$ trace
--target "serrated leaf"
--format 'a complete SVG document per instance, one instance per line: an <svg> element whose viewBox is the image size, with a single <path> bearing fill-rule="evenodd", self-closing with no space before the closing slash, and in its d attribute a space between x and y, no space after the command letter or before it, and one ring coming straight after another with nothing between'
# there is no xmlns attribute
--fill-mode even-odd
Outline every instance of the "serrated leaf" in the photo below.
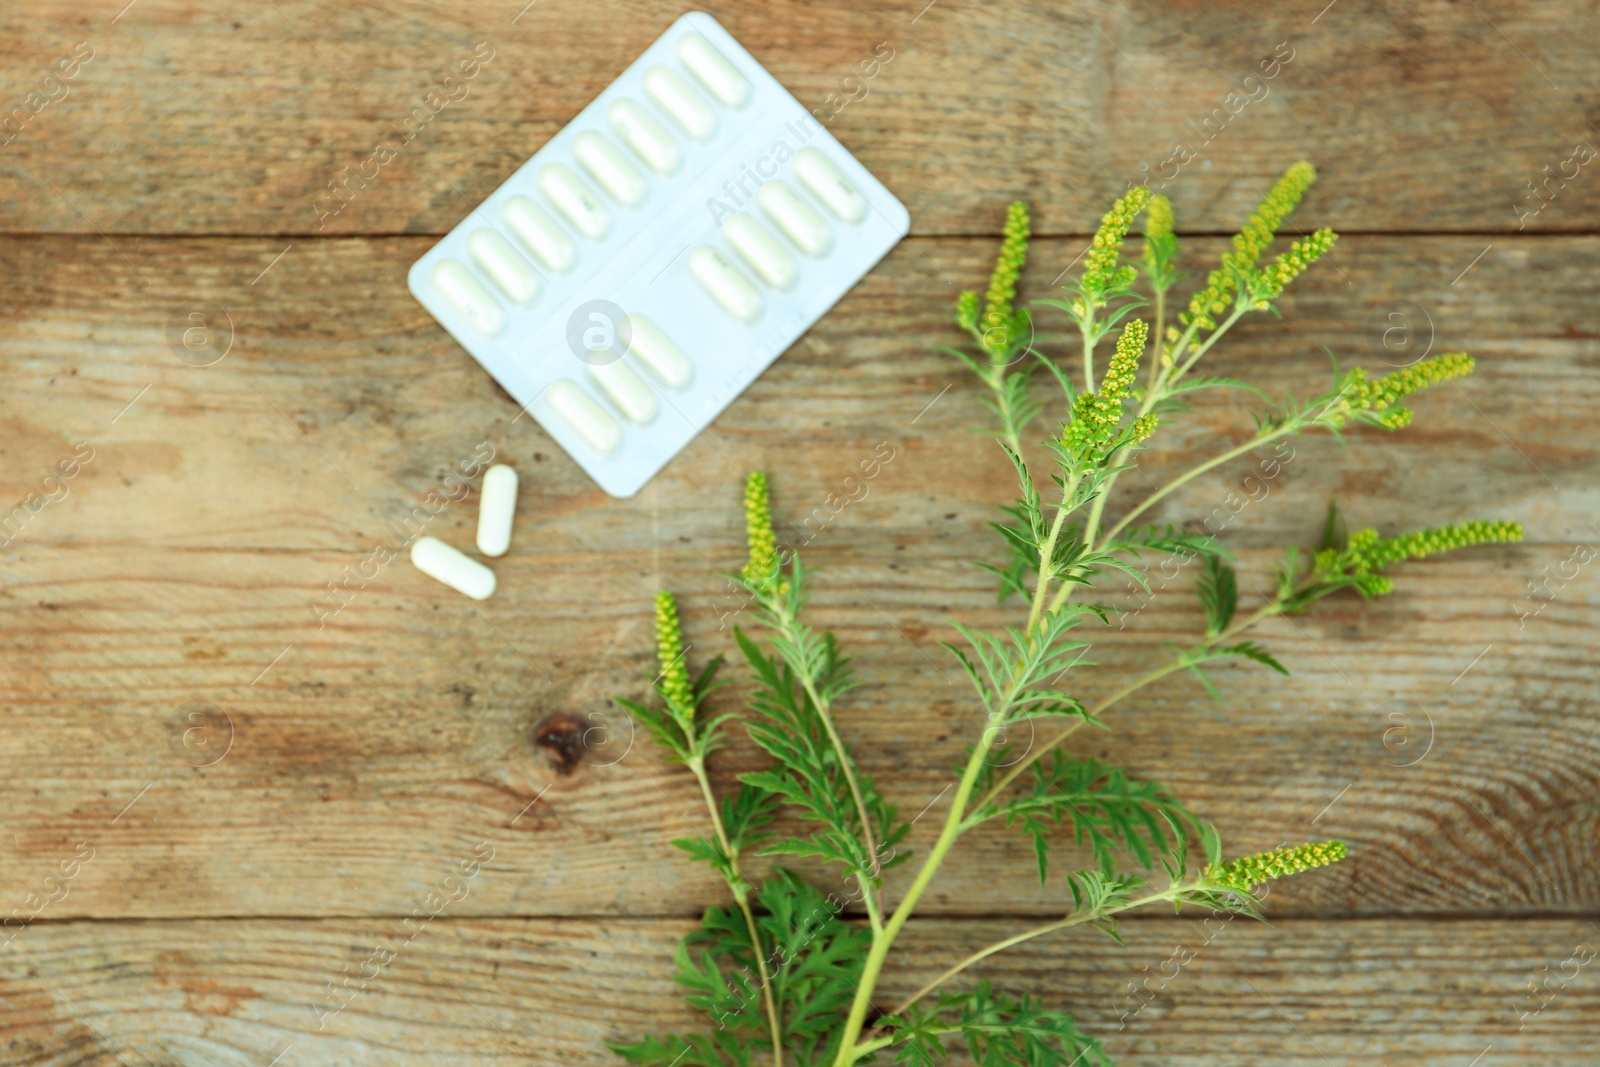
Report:
<svg viewBox="0 0 1600 1067"><path fill-rule="evenodd" d="M982 982L968 992L943 994L933 1007L915 1006L903 1014L889 1016L880 1021L892 1036L896 1063L921 1066L943 1062L947 1054L945 1036L965 1042L970 1058L983 1067L1112 1067L1099 1042L1082 1033L1068 1014L1047 1009L1027 995L1017 998L995 993L989 982Z"/></svg>
<svg viewBox="0 0 1600 1067"><path fill-rule="evenodd" d="M1175 823L1198 825L1199 819L1159 782L1134 780L1125 771L1093 760L1069 757L1057 750L1048 759L1035 762L1025 791L972 812L966 822L967 829L992 818L1003 818L1008 827L1016 826L1033 840L1041 884L1045 883L1048 867L1049 835L1060 826L1070 825L1075 843L1089 847L1101 871L1108 875L1120 865L1152 868L1158 856L1169 848L1170 827ZM995 775L994 767L986 767L978 782L977 789L986 792Z"/></svg>
<svg viewBox="0 0 1600 1067"><path fill-rule="evenodd" d="M1263 664L1284 675L1292 673L1285 667L1262 646L1254 642L1249 641L1216 650L1223 654L1247 658Z"/></svg>
<svg viewBox="0 0 1600 1067"><path fill-rule="evenodd" d="M1206 636L1212 637L1226 630L1235 613L1237 605L1237 579L1233 568L1214 555L1204 556L1204 568L1197 582L1197 592L1207 619Z"/></svg>

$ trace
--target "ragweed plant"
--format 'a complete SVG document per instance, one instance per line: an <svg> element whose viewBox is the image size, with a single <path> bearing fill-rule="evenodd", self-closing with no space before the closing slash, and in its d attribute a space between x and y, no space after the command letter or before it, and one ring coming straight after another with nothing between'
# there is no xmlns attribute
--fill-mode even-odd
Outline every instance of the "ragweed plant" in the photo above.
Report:
<svg viewBox="0 0 1600 1067"><path fill-rule="evenodd" d="M902 848L910 825L856 760L839 717L854 681L835 639L803 621L811 574L776 538L767 476L754 473L743 489L749 555L732 579L748 592L756 632L733 635L751 674L746 714L708 709L721 657L691 672L672 594L658 594L656 700L621 702L695 778L707 806L707 833L674 843L725 881L730 902L711 907L678 949L676 979L710 1022L704 1030L613 1045L625 1059L655 1067L848 1067L861 1063L934 1064L959 1045L982 1067L1109 1064L1099 1041L1029 994L966 981L970 967L1021 942L1082 926L1116 937L1119 916L1154 904L1258 915L1263 885L1344 859L1345 843L1325 840L1227 859L1216 829L1160 784L1067 751L1064 743L1157 680L1186 671L1217 697L1206 666L1230 657L1289 672L1248 630L1276 615L1304 612L1342 590L1373 598L1393 591L1392 567L1444 551L1521 540L1518 523L1476 520L1383 538L1372 528L1351 533L1331 505L1318 547L1287 550L1272 596L1241 614L1236 571L1214 537L1139 520L1171 493L1207 472L1277 439L1362 426L1395 433L1410 423L1415 393L1474 370L1466 354L1443 354L1378 377L1335 366L1330 386L1316 397L1271 399L1245 382L1194 374L1197 364L1244 315L1272 311L1286 287L1334 246L1335 234L1318 229L1264 263L1279 228L1316 178L1313 168L1299 162L1275 185L1187 304L1172 301L1178 245L1170 203L1140 186L1118 200L1101 221L1080 275L1044 305L1063 311L1082 342L1065 367L1036 346L1031 313L1015 305L1030 232L1026 207L1013 203L986 293L962 292L954 315L973 347L953 350L987 390L1000 448L1017 474L1020 495L996 524L1009 560L984 567L998 578L1000 599L1020 598L1018 625L991 632L953 623L961 642L945 646L969 678L986 725L965 749L942 826L895 899L887 894L885 872L913 858ZM878 995L898 938L961 836L992 823L1029 837L1042 885L1052 878L1051 840L1069 835L1090 861L1059 876L1061 918L1017 932L963 958L897 1004ZM1203 626L1193 640L1090 706L1073 694L1092 627L1107 615L1091 598L1097 577L1118 572L1145 586L1136 559L1152 551L1201 560L1196 585ZM1182 416L1194 391L1237 387L1261 402L1250 437L1172 477L1114 518L1107 511L1112 488L1163 424ZM772 762L738 775L738 789L718 796L706 765L736 719ZM755 857L785 857L834 869L846 891L827 893L780 865L760 879L745 866ZM1047 498L1022 445L1047 409L1058 413L1040 441L1053 490ZM991 755L1011 727L1044 728L1024 755L1000 765ZM1123 244L1142 213L1145 240L1137 263L1125 261ZM1060 390L1049 405L1035 391L1041 377ZM1097 369L1097 349L1115 332L1109 358ZM1133 314L1149 306L1155 325Z"/></svg>

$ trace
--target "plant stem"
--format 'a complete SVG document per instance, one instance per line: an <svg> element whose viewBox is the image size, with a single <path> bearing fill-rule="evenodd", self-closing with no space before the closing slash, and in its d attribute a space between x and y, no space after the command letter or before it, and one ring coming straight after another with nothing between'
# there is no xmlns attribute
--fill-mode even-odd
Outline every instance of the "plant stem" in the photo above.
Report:
<svg viewBox="0 0 1600 1067"><path fill-rule="evenodd" d="M862 827L863 843L871 859L872 870L858 872L858 877L876 879L881 860L853 762L836 730L828 705L824 704L812 680L802 677L802 684L808 696L814 703L839 760L839 764L849 786ZM875 936L882 931L881 897L877 900L867 884L863 884L863 899Z"/></svg>
<svg viewBox="0 0 1600 1067"><path fill-rule="evenodd" d="M1027 768L1058 747L1073 733L1086 723L1087 719L1079 719L1063 729L1047 742L1034 748L1020 760L982 797L972 807L977 812L993 803ZM1165 666L1146 673L1090 708L1087 716L1096 717L1131 694L1160 679L1190 666L1190 650ZM1204 650L1231 638L1266 618L1282 611L1284 600L1278 597L1242 620L1235 622L1219 634L1203 639L1197 650Z"/></svg>
<svg viewBox="0 0 1600 1067"><path fill-rule="evenodd" d="M922 987L890 1012L899 1014L947 981L983 959L1028 940L1063 929L1103 919L1109 916L1154 903L1171 900L1190 887L1186 885L1174 884L1165 890L1130 901L1116 907L1079 913L1022 932L994 943L968 956Z"/></svg>
<svg viewBox="0 0 1600 1067"><path fill-rule="evenodd" d="M856 1038L860 1035L876 984L893 941L903 927L961 832L966 806L993 740L994 731L985 729L966 766L940 834L912 884L870 949L845 1026L834 1067L849 1067L866 1051L855 1046Z"/></svg>
<svg viewBox="0 0 1600 1067"><path fill-rule="evenodd" d="M1070 735L1086 723L1086 719L1078 719L1064 729L1042 747L1036 747L1020 760L973 806L975 811L985 808L1008 787L1030 766L1043 756L1060 745ZM1089 709L1087 713L1088 717L1097 717L1106 710L1131 694L1160 679L1183 668L1184 663L1177 661L1146 673Z"/></svg>
<svg viewBox="0 0 1600 1067"><path fill-rule="evenodd" d="M751 940L752 952L758 966L764 1010L768 1020L773 1050L773 1067L783 1067L783 1048L779 1015L772 989L772 982L767 957L749 901L746 889L729 878L728 883L743 917ZM694 756L687 761L700 786L719 844L736 874L737 852L727 835L702 757Z"/></svg>
<svg viewBox="0 0 1600 1067"><path fill-rule="evenodd" d="M1054 576L1049 561L1053 560L1055 548L1066 518L1071 509L1069 505L1080 481L1076 475L1068 479L1063 487L1062 501L1058 507L1049 533L1040 548L1038 579L1032 600L1026 631L1031 634L1041 618L1051 582Z"/></svg>
<svg viewBox="0 0 1600 1067"><path fill-rule="evenodd" d="M1091 393L1095 391L1095 386L1093 366L1093 356L1094 342L1092 338L1092 325L1093 313L1091 309L1085 316L1080 325L1080 329L1082 334L1085 383L1085 391Z"/></svg>
<svg viewBox="0 0 1600 1067"><path fill-rule="evenodd" d="M861 1032L876 984L891 946L940 868L945 857L963 831L967 804L998 731L986 725L965 767L940 834L918 872L912 884L880 932L876 931L846 1022L834 1067L850 1067L865 1052L854 1045ZM1045 561L1050 559L1078 483L1073 477L1063 486L1063 497L1049 535L1041 550L1041 563L1026 635L1031 640L1049 590L1051 574ZM1004 693L998 696L991 711L991 719L1009 709L1021 680L1014 680Z"/></svg>
<svg viewBox="0 0 1600 1067"><path fill-rule="evenodd" d="M876 889L876 896L866 883L867 879L876 880L881 861L869 815L859 783L854 763L836 729L829 704L823 699L810 672L796 669L803 688L815 708L838 758L839 766L846 780L860 821L864 846L870 858L871 870L859 870L856 877L863 879L862 896L875 937L882 931L882 909L881 886ZM771 612L780 632L792 647L802 647L801 637L796 628L797 620L788 612L787 604L775 596Z"/></svg>
<svg viewBox="0 0 1600 1067"><path fill-rule="evenodd" d="M1105 534L1104 541L1108 543L1137 517L1157 502L1194 478L1259 446L1297 431L1302 423L1297 419L1290 419L1265 433L1259 433L1240 445L1226 451L1213 458L1190 469L1153 493L1129 512Z"/></svg>
<svg viewBox="0 0 1600 1067"><path fill-rule="evenodd" d="M1152 285L1155 310L1154 344L1148 382L1147 395L1154 393L1161 371L1161 357L1165 319L1165 307L1166 289Z"/></svg>
<svg viewBox="0 0 1600 1067"><path fill-rule="evenodd" d="M1177 367L1169 376L1165 384L1170 385L1181 379L1193 366L1250 308L1241 302L1235 305L1228 318L1201 343L1181 367Z"/></svg>

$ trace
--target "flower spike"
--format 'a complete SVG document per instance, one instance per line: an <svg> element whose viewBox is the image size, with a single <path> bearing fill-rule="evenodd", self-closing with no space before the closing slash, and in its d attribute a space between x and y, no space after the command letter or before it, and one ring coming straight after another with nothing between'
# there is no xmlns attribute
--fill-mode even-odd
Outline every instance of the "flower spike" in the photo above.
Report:
<svg viewBox="0 0 1600 1067"><path fill-rule="evenodd" d="M1208 276L1207 285L1193 296L1188 311L1179 317L1185 325L1197 324L1201 329L1215 329L1215 317L1226 309L1236 288L1236 276L1254 271L1260 257L1271 243L1282 221L1292 212L1316 178L1315 168L1303 161L1290 167L1263 200L1239 234L1233 238L1233 249L1222 256L1222 265Z"/></svg>
<svg viewBox="0 0 1600 1067"><path fill-rule="evenodd" d="M1030 221L1026 205L1021 201L1014 201L1009 205L1003 231L1003 242L994 267L985 300L985 308L982 325L987 344L992 348L1005 349L1014 336L1017 317L1013 307L1017 283L1026 261L1030 234Z"/></svg>
<svg viewBox="0 0 1600 1067"><path fill-rule="evenodd" d="M1125 237L1134 219L1149 203L1152 195L1146 186L1136 186L1116 202L1103 218L1093 239L1080 285L1085 293L1096 294L1114 290L1133 281L1133 267L1116 268Z"/></svg>
<svg viewBox="0 0 1600 1067"><path fill-rule="evenodd" d="M1208 872L1211 878L1227 887L1252 894L1256 887L1271 880L1329 865L1346 857L1348 849L1344 841L1332 840L1277 849L1215 865Z"/></svg>
<svg viewBox="0 0 1600 1067"><path fill-rule="evenodd" d="M776 582L779 568L776 552L776 539L772 523L768 482L765 472L755 471L748 476L744 496L747 533L748 560L742 571L743 580L754 588L764 588Z"/></svg>
<svg viewBox="0 0 1600 1067"><path fill-rule="evenodd" d="M1086 457L1110 452L1124 414L1123 403L1136 376L1137 368L1148 338L1148 326L1143 320L1133 319L1128 322L1120 335L1098 392L1080 394L1073 405L1072 419L1063 432L1062 443L1076 454ZM1154 430L1154 416L1148 414L1135 422L1134 435L1141 441Z"/></svg>
<svg viewBox="0 0 1600 1067"><path fill-rule="evenodd" d="M1372 412L1372 421L1386 429L1397 430L1409 424L1412 416L1410 409L1400 405L1399 401L1430 386L1471 374L1476 366L1474 360L1465 353L1455 352L1427 358L1371 381L1360 368L1350 371L1350 391L1346 399L1350 411Z"/></svg>
<svg viewBox="0 0 1600 1067"><path fill-rule="evenodd" d="M695 704L686 666L682 632L675 599L670 591L660 590L656 597L656 628L658 659L660 668L659 687L675 717L693 716Z"/></svg>

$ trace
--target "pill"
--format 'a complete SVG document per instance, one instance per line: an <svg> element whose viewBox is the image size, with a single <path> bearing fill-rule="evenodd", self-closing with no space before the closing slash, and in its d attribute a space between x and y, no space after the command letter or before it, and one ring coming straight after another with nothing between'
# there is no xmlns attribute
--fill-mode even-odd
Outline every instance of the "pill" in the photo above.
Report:
<svg viewBox="0 0 1600 1067"><path fill-rule="evenodd" d="M672 173L678 166L682 157L681 149L667 130L641 106L632 100L624 98L612 104L608 112L609 121L613 129L646 164L659 173Z"/></svg>
<svg viewBox="0 0 1600 1067"><path fill-rule="evenodd" d="M760 312L762 304L760 294L720 252L710 246L701 246L690 254L689 263L691 271L702 286L731 316L746 321L753 320Z"/></svg>
<svg viewBox="0 0 1600 1067"><path fill-rule="evenodd" d="M539 186L568 220L585 236L595 240L603 239L609 229L610 219L609 212L571 169L561 163L546 165L539 174Z"/></svg>
<svg viewBox="0 0 1600 1067"><path fill-rule="evenodd" d="M562 272L568 269L575 260L576 249L572 240L544 210L526 197L514 196L507 199L501 215L513 233L543 265L553 271Z"/></svg>
<svg viewBox="0 0 1600 1067"><path fill-rule="evenodd" d="M705 141L715 132L716 124L715 114L705 100L676 73L665 66L654 66L643 76L646 93L694 140Z"/></svg>
<svg viewBox="0 0 1600 1067"><path fill-rule="evenodd" d="M466 317L476 331L486 336L491 336L498 332L504 323L504 314L499 304L478 280L460 262L443 258L434 269L432 275L435 286L457 311Z"/></svg>
<svg viewBox="0 0 1600 1067"><path fill-rule="evenodd" d="M621 428L614 418L581 388L570 380L562 379L553 383L548 389L547 394L551 408L597 452L603 455L612 452L621 441Z"/></svg>
<svg viewBox="0 0 1600 1067"><path fill-rule="evenodd" d="M780 180L773 180L763 185L758 193L758 202L764 212L795 245L808 255L819 258L831 248L831 231L825 220L787 184Z"/></svg>
<svg viewBox="0 0 1600 1067"><path fill-rule="evenodd" d="M749 97L749 82L736 68L699 33L689 32L678 41L677 53L680 58L713 96L729 107L742 107Z"/></svg>
<svg viewBox="0 0 1600 1067"><path fill-rule="evenodd" d="M485 472L480 496L476 542L479 551L486 557L502 557L509 547L516 504L518 477L514 468L504 464L495 464Z"/></svg>
<svg viewBox="0 0 1600 1067"><path fill-rule="evenodd" d="M680 388L688 384L692 377L692 364L680 349L648 318L639 314L628 315L630 339L628 352L649 370L662 384L671 388Z"/></svg>
<svg viewBox="0 0 1600 1067"><path fill-rule="evenodd" d="M587 172L615 199L627 206L637 205L643 198L646 190L645 179L638 169L609 142L599 134L590 131L578 135L574 142L574 153Z"/></svg>
<svg viewBox="0 0 1600 1067"><path fill-rule="evenodd" d="M491 229L483 228L474 231L467 239L467 247L474 261L513 302L524 303L532 299L539 290L539 276L532 266L498 233Z"/></svg>
<svg viewBox="0 0 1600 1067"><path fill-rule="evenodd" d="M796 279L798 268L794 258L783 245L752 217L744 213L738 213L725 223L725 233L730 243L756 274L769 284L780 289L788 288Z"/></svg>
<svg viewBox="0 0 1600 1067"><path fill-rule="evenodd" d="M797 153L793 164L796 175L835 215L848 222L858 222L864 217L868 204L834 163L816 148L806 148Z"/></svg>
<svg viewBox="0 0 1600 1067"><path fill-rule="evenodd" d="M418 570L475 600L483 600L492 595L496 587L496 577L488 567L468 557L458 550L431 536L423 536L413 543L410 554L412 563Z"/></svg>
<svg viewBox="0 0 1600 1067"><path fill-rule="evenodd" d="M633 422L642 424L650 421L657 413L657 399L649 385L627 364L620 358L604 363L593 363L589 365L590 374L602 387L623 414Z"/></svg>

